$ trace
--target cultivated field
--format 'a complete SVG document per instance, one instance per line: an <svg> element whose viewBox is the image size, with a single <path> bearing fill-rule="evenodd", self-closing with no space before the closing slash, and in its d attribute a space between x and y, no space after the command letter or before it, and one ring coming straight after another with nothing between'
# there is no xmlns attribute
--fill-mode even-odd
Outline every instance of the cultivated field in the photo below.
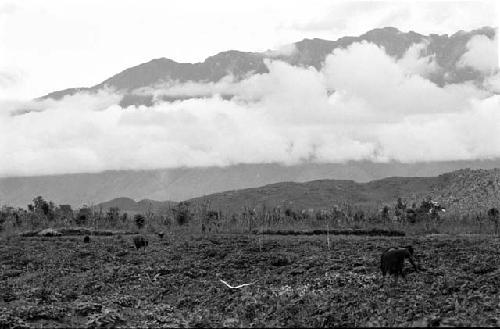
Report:
<svg viewBox="0 0 500 329"><path fill-rule="evenodd" d="M469 325L500 326L500 238L483 235L455 236L381 237L331 236L329 249L325 236L262 236L237 234L204 236L200 235L166 236L162 239L150 234L147 250L134 250L131 235L100 237L92 236L89 244L83 244L83 237L5 237L0 243L0 326L69 327L139 326L158 327L251 327L406 326ZM383 285L378 267L381 252L388 246L413 244L422 272L413 272L407 263L407 283L401 279L397 287L390 278ZM254 283L239 289L229 289L220 279L234 286L245 283Z"/></svg>

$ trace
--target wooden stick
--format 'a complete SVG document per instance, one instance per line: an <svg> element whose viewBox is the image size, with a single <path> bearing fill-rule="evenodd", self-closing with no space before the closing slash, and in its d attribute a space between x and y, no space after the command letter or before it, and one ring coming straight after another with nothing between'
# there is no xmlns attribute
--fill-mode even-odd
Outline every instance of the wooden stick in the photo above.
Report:
<svg viewBox="0 0 500 329"><path fill-rule="evenodd" d="M233 289L240 289L240 288L254 284L255 284L255 282L251 283L242 284L237 286L232 286L230 285L225 281L221 279L218 280L220 281L228 287L228 288Z"/></svg>
<svg viewBox="0 0 500 329"><path fill-rule="evenodd" d="M330 245L329 230L329 224L327 221L327 242L328 248L330 251Z"/></svg>

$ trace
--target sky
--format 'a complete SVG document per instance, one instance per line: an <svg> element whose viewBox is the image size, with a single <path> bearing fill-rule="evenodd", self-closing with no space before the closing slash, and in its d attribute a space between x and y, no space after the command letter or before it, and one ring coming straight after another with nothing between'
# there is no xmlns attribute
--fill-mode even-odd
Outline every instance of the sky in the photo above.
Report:
<svg viewBox="0 0 500 329"><path fill-rule="evenodd" d="M34 98L53 91L73 87L92 86L125 69L156 58L165 57L181 62L199 62L216 53L230 49L246 51L263 51L308 38L321 38L332 40L348 35L359 35L375 27L395 26L404 31L413 30L422 34L437 33L453 33L461 29L468 30L484 26L498 26L499 14L495 1L397 1L390 2L366 1L305 0L298 1L282 0L261 0L243 1L221 0L204 1L196 0L126 0L120 1L80 0L0 0L0 99L25 98Z"/></svg>
<svg viewBox="0 0 500 329"><path fill-rule="evenodd" d="M266 60L269 73L257 74L237 82L230 75L216 83L193 82L151 86L148 91L156 95L195 95L201 92L210 96L171 103L158 101L151 106L131 106L124 109L118 105L121 95L112 90L102 89L96 94L79 93L61 100L32 101L34 97L65 88L94 85L127 68L162 56L181 62L197 62L224 50L263 51L274 49L294 52L286 45L304 38L336 39L348 35L359 35L373 28L391 26L424 34L466 31L485 26L498 27L499 5L485 1L400 1L396 2L354 1L151 1L7 1L0 0L0 176L26 176L125 169L144 169L204 166L224 166L241 163L279 163L290 165L304 162L331 163L355 160L417 162L500 158L500 127L500 74L498 68L498 41L480 35L471 39L457 65L481 72L485 78L480 84L466 83L437 86L427 78L441 69L434 58L425 54L426 44L414 44L400 59L389 56L384 49L369 43L357 43L328 55L321 69L294 67L278 60ZM236 96L231 100L224 100L218 95L228 92ZM27 107L37 111L21 114L17 110Z"/></svg>

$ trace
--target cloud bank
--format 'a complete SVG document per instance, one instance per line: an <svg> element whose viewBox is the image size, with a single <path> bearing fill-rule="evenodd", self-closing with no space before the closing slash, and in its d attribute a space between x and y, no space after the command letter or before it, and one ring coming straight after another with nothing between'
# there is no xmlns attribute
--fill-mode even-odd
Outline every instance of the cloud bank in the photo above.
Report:
<svg viewBox="0 0 500 329"><path fill-rule="evenodd" d="M472 68L487 74L490 74L498 68L498 56L497 52L498 46L498 39L491 40L486 35L476 35L466 44L467 51L463 54L458 63L459 66Z"/></svg>
<svg viewBox="0 0 500 329"><path fill-rule="evenodd" d="M433 58L420 56L426 45L413 45L399 61L388 56L384 49L369 43L358 43L329 55L321 69L295 67L278 60L266 61L270 73L254 75L242 81L236 81L229 76L216 83L171 83L134 91L139 94L155 94L153 106L131 106L124 108L117 105L122 96L111 90L102 90L96 94L79 94L61 99L36 102L0 104L0 152L3 158L0 164L0 175L29 175L100 171L114 169L143 169L203 166L223 166L241 163L280 163L289 165L304 162L331 163L365 159L378 162L395 160L406 162L496 158L500 154L500 96L494 93L500 90L499 68L491 66L491 60L478 60L474 49L493 50L484 46L485 40L471 41L469 56L463 56L464 64L488 68L483 86L468 84L437 86L425 78L438 68ZM196 96L192 99L164 102L162 96Z"/></svg>

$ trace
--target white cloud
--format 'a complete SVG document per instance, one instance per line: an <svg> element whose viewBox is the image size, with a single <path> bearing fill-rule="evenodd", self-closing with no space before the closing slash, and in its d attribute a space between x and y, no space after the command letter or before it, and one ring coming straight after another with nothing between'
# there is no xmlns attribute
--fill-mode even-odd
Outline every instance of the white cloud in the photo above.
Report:
<svg viewBox="0 0 500 329"><path fill-rule="evenodd" d="M396 124L382 126L379 136L381 145L383 144L382 155L389 159L396 158L404 162L449 160L462 159L478 159L499 158L500 137L493 132L500 130L500 96L494 96L481 100L473 100L467 110L454 113L443 113L433 116L411 116Z"/></svg>
<svg viewBox="0 0 500 329"><path fill-rule="evenodd" d="M274 50L269 50L265 52L265 55L270 58L279 57L285 56L285 57L294 55L297 51L296 44L292 43L290 44L283 45Z"/></svg>
<svg viewBox="0 0 500 329"><path fill-rule="evenodd" d="M229 75L216 82L212 82L206 83L189 81L187 82L181 83L177 81L170 81L157 84L155 86L139 88L132 91L133 94L140 95L152 95L155 102L160 102L163 96L178 97L186 96L193 97L205 97L218 94L220 95L227 94L231 95L235 94L238 87L233 76Z"/></svg>
<svg viewBox="0 0 500 329"><path fill-rule="evenodd" d="M3 89L7 89L12 87L16 84L17 84L20 78L17 74L11 72L5 71L0 71L0 88Z"/></svg>
<svg viewBox="0 0 500 329"><path fill-rule="evenodd" d="M7 3L0 4L0 16L5 15L10 15L14 13L18 10L18 8L15 3L11 2L5 2Z"/></svg>
<svg viewBox="0 0 500 329"><path fill-rule="evenodd" d="M409 52L408 57L398 61L385 54L384 50L372 44L362 43L335 52L328 57L322 70L294 67L279 61L267 61L269 73L255 75L237 83L230 76L218 83L203 84L189 83L157 86L156 94L203 94L208 97L174 102L158 102L151 107L133 106L124 109L117 105L122 97L108 90L93 94L80 94L66 97L59 101L49 100L39 102L0 104L0 132L0 151L4 159L0 164L0 175L24 175L98 171L109 169L144 169L189 166L227 165L239 163L264 163L275 162L291 164L303 161L328 162L367 159L375 161L399 160L406 162L500 157L500 138L491 132L500 130L500 97L469 84L451 85L441 88L421 76L421 66L407 63L419 63L418 51ZM39 111L12 116L12 110L29 108ZM215 94L234 94L232 100L225 100Z"/></svg>
<svg viewBox="0 0 500 329"><path fill-rule="evenodd" d="M498 69L498 39L496 38L493 40L484 35L476 35L468 42L466 46L468 50L464 53L456 65L464 67L468 66L487 74L491 74Z"/></svg>
<svg viewBox="0 0 500 329"><path fill-rule="evenodd" d="M485 97L485 92L479 90L475 87L467 84L459 85L450 85L440 88L428 80L416 74L409 74L407 67L386 54L382 48L370 43L357 43L346 49L337 50L326 59L326 64L324 69L328 87L345 93L350 97L365 103L370 110L370 115L382 122L397 120L403 116L411 114L426 113L433 114L443 112L452 112L461 109L470 97Z"/></svg>
<svg viewBox="0 0 500 329"><path fill-rule="evenodd" d="M484 84L487 89L494 93L500 94L500 71L497 72L497 73L486 78Z"/></svg>
<svg viewBox="0 0 500 329"><path fill-rule="evenodd" d="M439 66L435 60L435 55L421 56L429 44L423 43L411 45L402 58L398 60L398 64L402 67L409 73L418 74L426 78L440 69Z"/></svg>

